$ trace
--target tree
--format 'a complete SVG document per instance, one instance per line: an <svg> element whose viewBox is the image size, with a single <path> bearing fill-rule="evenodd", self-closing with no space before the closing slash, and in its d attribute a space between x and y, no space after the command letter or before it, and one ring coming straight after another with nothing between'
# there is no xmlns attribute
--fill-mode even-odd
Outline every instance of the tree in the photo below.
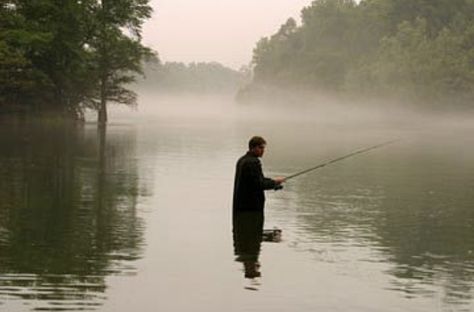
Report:
<svg viewBox="0 0 474 312"><path fill-rule="evenodd" d="M130 104L136 103L136 95L124 86L129 83L141 72L140 65L145 57L152 55L151 51L141 44L141 27L145 19L151 16L151 8L146 0L52 0L32 1L8 0L0 3L0 104L19 104L22 108L35 109L39 111L55 110L75 119L81 119L85 108L93 108L99 110L99 118L102 124L107 121L106 101Z"/></svg>
<svg viewBox="0 0 474 312"><path fill-rule="evenodd" d="M370 95L403 97L414 102L439 103L448 99L452 106L471 103L474 98L474 0L363 0L358 3L352 0L318 0L302 10L302 23L299 27L291 20L286 23L273 35L257 42L253 58L254 72L252 84L247 89L264 90L272 87L293 86L326 92L349 92Z"/></svg>
<svg viewBox="0 0 474 312"><path fill-rule="evenodd" d="M22 110L26 109L35 103L34 99L38 99L38 91L43 90L40 94L44 95L52 88L52 83L47 74L35 65L35 56L41 55L46 50L52 39L52 35L39 29L35 29L31 27L28 21L22 13L21 8L16 1L8 1L0 6L0 104L14 106Z"/></svg>
<svg viewBox="0 0 474 312"><path fill-rule="evenodd" d="M94 28L94 36L90 46L94 56L93 61L96 68L99 88L91 97L89 103L98 109L98 121L101 126L105 125L107 121L107 102L112 101L118 103L130 105L136 104L136 95L133 91L126 89L125 85L135 81L136 74L141 72L141 65L144 58L153 56L151 50L141 45L141 33L143 22L151 16L152 9L148 4L149 0L102 0L94 9L97 21Z"/></svg>
<svg viewBox="0 0 474 312"><path fill-rule="evenodd" d="M6 16L0 35L2 50L5 57L0 78L10 81L4 87L9 89L4 92L9 96L5 101L20 102L23 106L32 105L39 110L55 110L76 119L82 115L81 104L90 89L94 87L87 78L91 76L90 54L84 47L90 37L88 18L86 8L93 0L76 1L72 0L57 1L47 0L43 1L10 1L8 5L2 6L2 12Z"/></svg>

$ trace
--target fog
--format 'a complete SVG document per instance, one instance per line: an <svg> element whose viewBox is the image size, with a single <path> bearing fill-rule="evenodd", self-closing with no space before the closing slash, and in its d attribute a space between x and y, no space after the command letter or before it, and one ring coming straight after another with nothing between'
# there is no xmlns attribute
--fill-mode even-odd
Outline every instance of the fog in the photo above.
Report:
<svg viewBox="0 0 474 312"><path fill-rule="evenodd" d="M324 97L307 99L306 103L287 101L275 102L237 103L233 95L165 94L141 91L136 111L124 106L112 106L105 137L100 136L94 121L81 127L64 128L62 123L24 123L2 124L1 141L0 170L7 178L0 183L0 190L5 199L1 203L0 260L7 269L0 282L0 301L8 311L94 308L98 311L212 311L289 311L297 307L299 311L377 311L382 305L385 311L410 311L415 305L417 311L472 310L474 281L472 192L474 144L471 125L437 117L392 110L349 109L351 103ZM269 143L262 161L265 174L269 177L291 174L358 149L394 139L403 139L397 143L347 160L287 182L283 191L266 193L265 228L277 227L283 231L283 240L279 242L250 241L260 249L255 255L261 276L252 280L245 276L245 267L235 254L232 233L232 187L236 160L247 151L248 138L256 134L264 136ZM31 262L31 250L38 256ZM27 212L17 221L18 212Z"/></svg>
<svg viewBox="0 0 474 312"><path fill-rule="evenodd" d="M0 47L15 75L6 98L18 105L18 114L0 118L0 248L0 309L13 312L51 310L212 312L413 311L474 311L474 155L472 26L474 1L455 1L393 0L363 1L257 0L151 0L155 15L144 24L143 42L157 52L159 62L141 49L135 39L121 34L120 24L108 34L107 14L91 14L88 6L66 6L43 1L31 4L56 5L61 17L77 14L93 18L91 25L100 25L97 38L115 38L119 44L104 48L109 41L91 40L95 48L76 41L57 42L58 46L83 48L71 54L69 49L44 51L40 41L38 54L9 53L21 42L19 52L33 39L47 42L48 35L33 33ZM264 211L235 213L233 205L236 161L248 152L249 137L260 135L268 141L261 162L266 178L286 177L316 165L383 142L397 141L283 182L283 190L267 190ZM28 9L26 15L18 15L11 25L31 14L37 24L44 16ZM263 184L250 182L252 192L261 191ZM278 239L264 237L264 233L283 233ZM133 24L136 11L130 10L127 22ZM304 24L299 19L301 8L311 4L303 15ZM40 68L29 67L39 54ZM30 113L22 106L22 99L29 103ZM55 79L48 85L43 81L48 75ZM23 34L14 27L11 34Z"/></svg>
<svg viewBox="0 0 474 312"><path fill-rule="evenodd" d="M473 128L471 112L431 111L403 103L375 98L368 100L354 98L350 99L313 93L302 95L281 96L273 99L260 99L247 103L236 100L235 93L230 92L226 93L160 92L154 92L141 90L139 94L139 105L134 109L124 106L113 106L111 111L112 123L132 122L130 123L150 122L155 119L184 120L225 123L276 123L281 122L285 127L290 128L296 124L310 124L323 127L344 129L348 131L370 129L414 130L424 133L437 129L441 131L452 129L469 129ZM92 112L88 115L90 120L94 120L95 116Z"/></svg>
<svg viewBox="0 0 474 312"><path fill-rule="evenodd" d="M381 45L382 38L394 35L388 30L401 21L414 19L404 5L380 8L374 3L366 4L367 10L357 1L334 5L329 2L302 0L255 1L181 0L155 0L150 2L154 10L152 18L145 23L143 41L156 51L163 65L161 70L153 72L152 66L145 65L146 80L139 82L137 91L140 97L139 111L153 115L157 113L184 118L193 117L218 116L223 120L248 116L264 119L288 119L337 124L369 124L411 126L455 126L468 123L473 110L470 83L462 68L470 65L445 61L449 52L429 55L420 47L407 45L407 51L398 51L396 44L388 48ZM417 3L420 16L442 30L442 24L434 13ZM369 22L365 22L366 17L388 33L372 33ZM305 7L307 11L306 25L301 24L300 17ZM345 24L354 19L355 33ZM437 51L437 38L427 50ZM247 72L237 72L242 65L250 65ZM290 17L295 18L296 24L284 24ZM262 37L266 37L270 40L258 48ZM388 16L395 13L400 15L393 22ZM465 53L458 49L451 52L455 55ZM364 33L374 42L368 45ZM218 62L219 70L212 67L213 62ZM252 63L252 57L256 57L260 60ZM346 13L336 18L341 11ZM443 47L448 43L439 42Z"/></svg>

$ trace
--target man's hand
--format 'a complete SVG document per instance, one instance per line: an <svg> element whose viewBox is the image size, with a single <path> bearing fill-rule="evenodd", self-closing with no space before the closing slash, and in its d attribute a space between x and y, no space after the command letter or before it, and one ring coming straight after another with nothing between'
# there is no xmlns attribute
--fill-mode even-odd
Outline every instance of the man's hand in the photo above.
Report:
<svg viewBox="0 0 474 312"><path fill-rule="evenodd" d="M278 191L283 189L283 185L281 184L277 184L274 188L275 191Z"/></svg>
<svg viewBox="0 0 474 312"><path fill-rule="evenodd" d="M286 180L286 178L284 177L278 177L274 178L274 180L275 181L277 185L279 185L285 182Z"/></svg>

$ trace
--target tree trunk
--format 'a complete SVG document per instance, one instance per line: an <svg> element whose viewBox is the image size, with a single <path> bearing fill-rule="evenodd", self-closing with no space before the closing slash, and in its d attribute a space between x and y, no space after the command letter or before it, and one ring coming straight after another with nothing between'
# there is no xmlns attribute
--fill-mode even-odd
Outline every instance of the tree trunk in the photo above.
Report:
<svg viewBox="0 0 474 312"><path fill-rule="evenodd" d="M107 122L107 111L106 100L102 98L101 99L100 107L99 109L98 116L98 120L99 126L105 126Z"/></svg>
<svg viewBox="0 0 474 312"><path fill-rule="evenodd" d="M108 69L107 63L108 63L107 49L105 44L106 42L106 24L107 26L105 15L108 11L107 0L102 0L101 3L102 9L102 13L100 21L101 23L101 42L99 46L99 52L100 62L99 66L100 74L100 105L98 115L98 126L105 129L108 117L107 116L107 101L108 77L107 73Z"/></svg>
<svg viewBox="0 0 474 312"><path fill-rule="evenodd" d="M98 115L98 121L99 127L105 127L108 119L107 114L107 108L106 87L106 79L102 79L101 86L100 105Z"/></svg>

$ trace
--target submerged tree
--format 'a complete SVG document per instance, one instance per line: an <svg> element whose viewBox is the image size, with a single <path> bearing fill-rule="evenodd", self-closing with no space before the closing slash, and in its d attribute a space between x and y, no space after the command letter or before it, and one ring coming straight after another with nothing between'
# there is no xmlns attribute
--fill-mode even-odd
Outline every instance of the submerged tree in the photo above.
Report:
<svg viewBox="0 0 474 312"><path fill-rule="evenodd" d="M96 22L94 30L94 36L90 47L93 52L93 58L97 73L98 89L90 99L90 104L98 109L98 123L103 126L107 121L107 102L110 101L122 104L131 105L136 104L136 94L124 86L134 81L137 73L142 73L141 65L144 58L152 57L153 53L141 44L141 32L144 21L151 16L152 9L148 4L149 0L101 0L96 9Z"/></svg>
<svg viewBox="0 0 474 312"><path fill-rule="evenodd" d="M9 0L0 2L0 104L4 106L13 104L38 111L52 110L61 112L76 119L81 119L85 107L99 110L99 120L104 125L107 119L106 101L128 104L136 104L136 95L124 86L133 81L136 74L142 72L140 67L145 57L152 56L152 52L141 44L141 28L145 20L151 16L152 9L148 4L149 0L66 0L60 1L54 0L32 1Z"/></svg>
<svg viewBox="0 0 474 312"><path fill-rule="evenodd" d="M46 1L9 1L1 7L2 25L0 32L0 44L3 53L0 80L7 82L3 85L5 97L3 101L26 106L33 106L38 110L56 110L77 119L81 114L80 105L87 95L86 91L94 86L90 84L91 70L88 51L83 49L90 37L90 24L86 8L92 0L79 2L71 0L57 1L48 0Z"/></svg>

